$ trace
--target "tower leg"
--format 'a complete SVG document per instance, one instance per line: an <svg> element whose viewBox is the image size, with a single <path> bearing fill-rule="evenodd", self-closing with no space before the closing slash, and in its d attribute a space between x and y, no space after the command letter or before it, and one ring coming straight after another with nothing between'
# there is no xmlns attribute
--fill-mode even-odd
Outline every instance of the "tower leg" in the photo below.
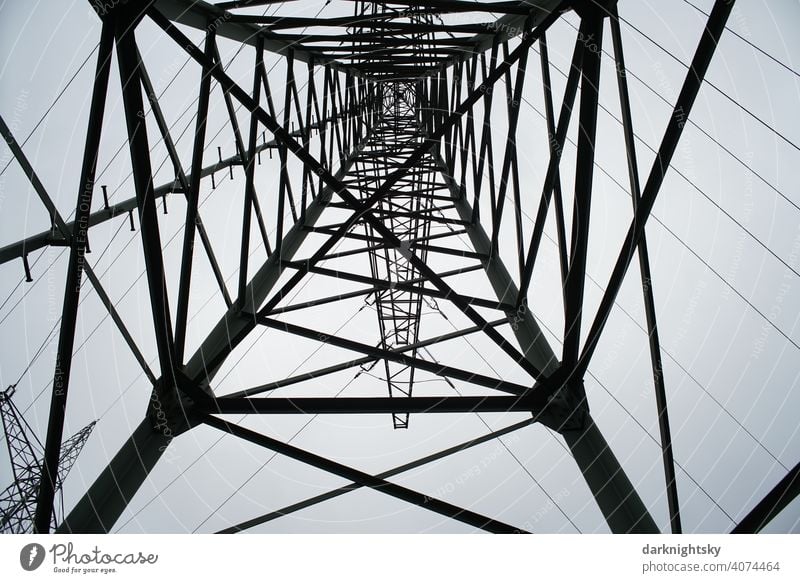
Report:
<svg viewBox="0 0 800 583"><path fill-rule="evenodd" d="M589 414L586 415L586 428L568 430L561 432L612 533L660 533L658 528L601 432Z"/></svg>
<svg viewBox="0 0 800 583"><path fill-rule="evenodd" d="M617 533L659 533L658 528L610 447L586 408L584 427L568 429L562 427L558 430L563 436L573 456L612 532ZM506 314L517 323L514 333L525 355L546 374L551 374L559 368L558 360L529 309L513 314ZM485 264L485 269L499 300L506 301L516 297L518 292L516 285L499 257L495 256ZM472 209L465 197L458 197L458 187L448 174L443 160L439 157L438 162L460 216L467 221L472 215ZM480 223L473 223L466 228L476 251L487 253L490 248L489 238Z"/></svg>
<svg viewBox="0 0 800 583"><path fill-rule="evenodd" d="M172 437L161 431L154 431L150 419L145 418L139 425L58 528L56 533L105 533L109 532L163 454Z"/></svg>

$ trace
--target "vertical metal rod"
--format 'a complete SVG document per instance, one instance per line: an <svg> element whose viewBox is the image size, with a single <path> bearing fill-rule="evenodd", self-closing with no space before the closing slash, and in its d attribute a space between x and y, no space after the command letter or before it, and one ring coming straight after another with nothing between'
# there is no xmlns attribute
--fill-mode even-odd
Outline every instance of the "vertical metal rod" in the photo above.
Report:
<svg viewBox="0 0 800 583"><path fill-rule="evenodd" d="M625 274L644 231L645 225L655 202L686 123L730 14L735 4L735 0L716 0L710 15L669 121L633 219L629 228L588 336L585 346L573 374L578 378L582 377L588 365L622 284Z"/></svg>
<svg viewBox="0 0 800 583"><path fill-rule="evenodd" d="M30 284L33 280L28 259L28 255L27 253L22 256L25 277L25 281Z"/></svg>
<svg viewBox="0 0 800 583"><path fill-rule="evenodd" d="M276 239L276 253L281 256L282 243L284 228L285 205L289 179L287 166L288 160L288 147L284 144L279 145L279 159L281 165L279 183L278 208ZM291 91L290 86L293 81L293 50L289 49L287 56L287 82L284 95L283 128L287 129L289 125L291 109Z"/></svg>
<svg viewBox="0 0 800 583"><path fill-rule="evenodd" d="M588 245L597 123L598 99L602 52L603 16L600 10L588 8L580 27L585 39L595 39L596 49L585 48L582 67L581 93L577 147L574 204L572 224L572 240L569 268L564 290L565 310L564 337L562 365L571 368L577 362L580 345L580 337Z"/></svg>
<svg viewBox="0 0 800 583"><path fill-rule="evenodd" d="M549 53L546 38L544 34L539 43L546 118L548 133L548 144L551 155L555 146L556 127L554 113L551 78L550 73ZM568 269L568 258L562 188L559 169L555 170L553 195L556 214L556 225L559 255L559 264L561 269L562 283L562 288L565 281Z"/></svg>
<svg viewBox="0 0 800 583"><path fill-rule="evenodd" d="M660 434L668 506L672 533L679 535L682 531L675 468L660 345L646 236L643 232L638 248L638 254L648 336ZM635 213L641 196L638 165L628 89L621 33L616 5L612 5L610 21L622 118L633 207Z"/></svg>
<svg viewBox="0 0 800 583"><path fill-rule="evenodd" d="M143 248L155 335L162 378L174 387L176 383L175 370L176 365L173 334L168 299L152 174L146 126L141 115L144 110L141 89L140 72L134 30L130 21L118 22L116 33L117 52L134 182Z"/></svg>
<svg viewBox="0 0 800 583"><path fill-rule="evenodd" d="M89 226L89 220L106 98L113 44L114 22L110 17L103 21L82 166L69 261L67 272L61 324L48 422L41 479L38 493L34 523L34 531L38 533L48 533L53 510L68 391L83 268L86 239Z"/></svg>
<svg viewBox="0 0 800 583"><path fill-rule="evenodd" d="M303 134L303 147L309 150L311 135L312 117L312 93L314 69L314 63L313 58L309 61L307 68L306 104L305 109L305 124ZM301 193L301 211L300 218L301 222L305 221L308 193L309 182L313 190L313 180L311 180L311 172L306 161L303 166L303 175Z"/></svg>
<svg viewBox="0 0 800 583"><path fill-rule="evenodd" d="M141 78L144 91L150 103L152 112L174 168L176 177L185 197L188 197L189 187L188 180L183 169L175 144L170 134L169 127L164 116L148 74L140 55L139 55ZM227 287L209 238L198 212L196 219L197 229L219 288L227 307L231 307L232 303ZM163 198L166 205L166 191Z"/></svg>
<svg viewBox="0 0 800 583"><path fill-rule="evenodd" d="M525 260L524 271L521 278L518 301L520 305L527 295L539 247L544 230L550 199L552 195L565 142L581 72L584 49L583 43L580 36L576 41L573 53L570 70L563 97L555 136L551 137L553 144L550 151L550 157L537 213Z"/></svg>
<svg viewBox="0 0 800 583"><path fill-rule="evenodd" d="M513 89L511 87L511 76L508 70L505 75L508 91L508 129L504 157L501 172L497 204L492 222L492 253L496 252L499 240L499 229L501 224L508 183L508 176L511 170L512 163L516 154L516 134L527 65L527 51L519 60L517 66L517 73ZM530 26L524 27L527 31Z"/></svg>
<svg viewBox="0 0 800 583"><path fill-rule="evenodd" d="M188 320L188 309L191 281L199 197L208 112L211 83L210 67L202 67L192 156L191 169L192 179L188 185L187 202L177 304L175 334L175 354L177 363L182 364L183 360ZM215 32L212 28L207 34L205 46L205 55L212 60Z"/></svg>
<svg viewBox="0 0 800 583"><path fill-rule="evenodd" d="M243 211L239 274L236 306L240 309L246 307L247 299L245 295L248 278L248 269L250 246L250 233L252 213L252 204L255 197L254 176L255 172L254 153L256 146L258 127L258 119L251 113L249 129L245 175L246 179ZM258 36L256 40L255 55L255 62L253 78L253 99L256 103L260 103L260 70L263 65L263 36Z"/></svg>

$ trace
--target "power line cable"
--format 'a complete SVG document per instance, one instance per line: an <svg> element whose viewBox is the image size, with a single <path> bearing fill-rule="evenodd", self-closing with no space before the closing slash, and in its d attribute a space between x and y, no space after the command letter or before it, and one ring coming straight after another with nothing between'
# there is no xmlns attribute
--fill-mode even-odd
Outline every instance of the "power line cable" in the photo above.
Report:
<svg viewBox="0 0 800 583"><path fill-rule="evenodd" d="M712 82L706 77L703 82L708 85L734 105L739 108L794 149L800 152L800 147L778 130L766 122L749 109L728 94ZM689 66L685 64L682 60L648 35L627 20L620 16L620 20L626 24L681 65L688 70Z"/></svg>
<svg viewBox="0 0 800 583"><path fill-rule="evenodd" d="M763 49L742 35L727 26L724 28L738 38L747 44L752 48L796 76L800 77L800 73L785 63ZM684 0L684 2L699 12L707 17L711 15L688 0Z"/></svg>

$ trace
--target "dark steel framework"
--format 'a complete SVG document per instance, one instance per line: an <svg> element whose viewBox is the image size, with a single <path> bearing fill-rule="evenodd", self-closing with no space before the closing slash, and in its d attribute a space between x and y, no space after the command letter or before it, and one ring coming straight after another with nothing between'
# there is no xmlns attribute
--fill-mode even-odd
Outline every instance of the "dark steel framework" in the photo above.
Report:
<svg viewBox="0 0 800 583"><path fill-rule="evenodd" d="M40 485L43 460L43 447L36 435L12 400L16 388L13 385L0 393L0 414L11 461L13 482L0 493L0 533L29 533L33 529L37 495ZM95 425L93 421L63 443L59 455L59 462L55 487L56 503L51 516L50 527L54 530L64 519L64 504L61 495L63 483L92 432Z"/></svg>
<svg viewBox="0 0 800 583"><path fill-rule="evenodd" d="M27 254L48 245L68 245L70 254L47 434L36 499L35 531L49 532L64 453L63 435L81 277L85 273L153 386L152 402L143 421L57 529L61 532L108 532L174 437L201 423L350 480L347 486L225 529L234 533L364 486L491 532L520 532L519 528L392 483L390 477L539 421L562 434L612 532L657 532L657 526L590 415L582 381L630 263L636 255L640 268L672 533L682 531L645 227L734 1L716 0L653 162L640 183L617 6L614 0L376 2L355 0L351 17L324 18L258 16L247 10L273 2L237 0L214 5L193 0L93 1L102 29L75 219L65 223L5 123L0 123L3 135L52 218L52 229L0 249L0 260L22 259L28 271ZM395 428L408 428L411 413L529 411L532 418L375 476L221 419L220 414L391 413ZM603 35L606 19L610 24L634 213L600 305L594 315L583 311ZM109 220L134 220L138 216L158 358L158 369L152 371L85 257L89 228ZM214 379L222 364L251 333L264 326L357 353L358 358L224 396L214 394ZM155 24L201 67L191 165L184 168L137 46L136 31L143 19ZM136 196L117 203L91 211L111 59L117 55ZM200 184L239 167L245 176L238 278L234 290L227 287L199 211ZM548 167L538 199L520 183L517 141L520 102L534 44L540 55L550 146ZM562 353L555 355L534 318L527 299L550 206L556 217L565 322ZM378 346L292 323L282 315L363 296L376 307L381 336ZM512 359L531 381L520 383L423 358L428 347L466 335L484 335ZM195 240L198 236L228 310L192 355L185 352ZM367 369L382 362L388 394L371 398L259 397L263 393L359 366ZM180 193L187 203L174 323L168 297L156 202ZM563 100L558 109L551 94L546 32L568 10L581 17ZM221 87L236 146L235 155L210 163L204 156L212 79ZM421 309L446 301L473 322L469 328L421 340ZM487 388L485 396L419 397L412 391L417 370ZM756 532L798 493L796 467L736 530ZM252 88L247 90L227 75L216 44L219 37L253 47ZM579 125L572 221L567 225L559 166L573 109ZM361 289L294 304L285 300L310 273L357 283ZM155 186L145 119L153 119L174 168L174 180ZM254 173L265 152L281 162L278 192L264 192ZM465 272L486 278L495 298L464 296L451 281ZM273 102L282 95L263 63L265 52L278 53L287 62L281 115ZM325 259L363 255L371 268L368 275L322 266ZM505 107L507 137L503 152L493 152L492 108ZM460 12L504 14L500 19L470 24L445 24L440 15ZM500 236L514 238L518 260L510 272L498 255ZM430 268L428 258L437 254L458 257L463 266L444 273ZM250 264L253 227L268 253L262 265ZM499 178L489 171L489 217L481 213L484 169L498 164ZM324 241L310 257L295 256L311 233ZM521 206L538 208L529 237L522 230ZM336 224L317 224L327 208L341 209L347 218ZM202 47L189 40L178 24L206 31ZM336 253L334 246L344 238L360 242L359 249ZM295 63L308 65L305 88L295 77ZM250 123L242 129L235 110L243 105ZM452 243L457 236L471 243L467 251ZM503 326L512 330L515 344L500 331ZM301 164L300 172L289 172L290 162Z"/></svg>

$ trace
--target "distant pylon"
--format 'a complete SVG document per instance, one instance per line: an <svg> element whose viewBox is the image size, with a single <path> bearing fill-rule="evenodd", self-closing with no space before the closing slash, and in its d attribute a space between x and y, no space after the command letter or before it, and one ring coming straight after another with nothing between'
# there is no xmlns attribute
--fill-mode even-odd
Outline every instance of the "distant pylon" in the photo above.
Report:
<svg viewBox="0 0 800 583"><path fill-rule="evenodd" d="M12 400L16 386L11 384L7 390L0 392L0 410L14 481L0 493L0 533L29 533L33 531L33 521L36 503L36 495L41 474L43 451L42 445ZM93 421L64 442L61 448L57 482L57 492L61 492L64 480L71 469L97 422ZM51 521L54 528L63 518L63 505L59 497Z"/></svg>

